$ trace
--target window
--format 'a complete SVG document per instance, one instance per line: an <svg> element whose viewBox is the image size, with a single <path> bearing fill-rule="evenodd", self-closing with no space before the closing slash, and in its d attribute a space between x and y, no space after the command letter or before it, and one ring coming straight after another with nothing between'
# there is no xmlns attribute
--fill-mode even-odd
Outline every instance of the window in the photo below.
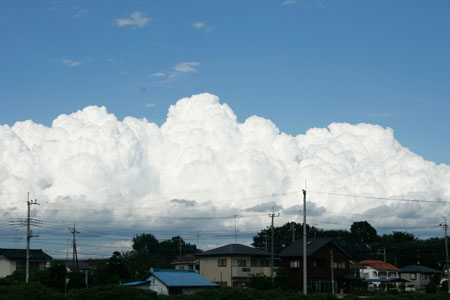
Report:
<svg viewBox="0 0 450 300"><path fill-rule="evenodd" d="M389 278L397 278L398 277L396 272L389 272Z"/></svg>
<svg viewBox="0 0 450 300"><path fill-rule="evenodd" d="M237 266L240 267L246 267L246 260L244 259L242 260L237 260Z"/></svg>
<svg viewBox="0 0 450 300"><path fill-rule="evenodd" d="M373 271L372 274L373 277L376 278L378 276L376 271Z"/></svg>
<svg viewBox="0 0 450 300"><path fill-rule="evenodd" d="M299 261L290 261L290 268L299 268L300 266Z"/></svg>
<svg viewBox="0 0 450 300"><path fill-rule="evenodd" d="M410 276L411 281L412 280L416 280L417 278L416 273L411 273Z"/></svg>
<svg viewBox="0 0 450 300"><path fill-rule="evenodd" d="M218 259L218 267L226 267L227 265L227 259Z"/></svg>
<svg viewBox="0 0 450 300"><path fill-rule="evenodd" d="M345 269L345 262L334 262L333 264L333 268L338 269Z"/></svg>

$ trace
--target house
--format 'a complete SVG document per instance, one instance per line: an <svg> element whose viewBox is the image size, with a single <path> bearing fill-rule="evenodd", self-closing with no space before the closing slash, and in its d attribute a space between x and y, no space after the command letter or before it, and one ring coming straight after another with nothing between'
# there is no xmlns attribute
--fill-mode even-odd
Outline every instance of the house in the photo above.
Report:
<svg viewBox="0 0 450 300"><path fill-rule="evenodd" d="M10 249L0 248L0 279L10 275L17 270L26 270L26 249ZM43 252L41 249L31 249L30 252L29 268L30 272L32 272L45 269L49 264L52 259L52 257Z"/></svg>
<svg viewBox="0 0 450 300"><path fill-rule="evenodd" d="M334 281L334 292L338 291L347 287L349 283L346 278L350 273L350 264L351 256L331 238L323 237L325 238L312 238L307 240L307 286L318 292L331 292ZM303 290L303 239L299 239L289 246L283 249L278 255L281 259L281 265L287 272L289 277L296 283L299 290ZM333 260L333 266L331 263Z"/></svg>
<svg viewBox="0 0 450 300"><path fill-rule="evenodd" d="M411 265L399 269L400 277L410 282L406 284L406 289L410 291L419 290L424 289L426 285L430 282L433 275L439 275L443 273L438 270L432 269L424 266L418 265Z"/></svg>
<svg viewBox="0 0 450 300"><path fill-rule="evenodd" d="M200 268L200 274L209 280L222 286L242 287L245 286L249 278L257 274L263 274L271 277L270 257L270 253L265 251L240 244L229 244L219 247L195 255L199 258Z"/></svg>
<svg viewBox="0 0 450 300"><path fill-rule="evenodd" d="M162 295L177 294L192 294L210 287L218 287L218 285L210 282L193 270L156 269L151 268L149 273L144 276L143 280L139 281L122 284L122 286L132 286L143 289L148 289Z"/></svg>
<svg viewBox="0 0 450 300"><path fill-rule="evenodd" d="M180 270L195 270L198 274L200 265L199 264L199 259L192 254L189 254L173 261L172 264L175 265L175 269Z"/></svg>
<svg viewBox="0 0 450 300"><path fill-rule="evenodd" d="M86 262L84 261L78 261L78 263L72 260L63 260L64 263L66 267L67 272L73 272L78 270L80 272L88 272L94 269L94 267Z"/></svg>
<svg viewBox="0 0 450 300"><path fill-rule="evenodd" d="M399 268L389 263L379 260L364 260L357 263L353 268L358 269L359 271L360 278L369 283L369 288L375 288L379 289L381 285L393 282L405 281L400 279L399 274Z"/></svg>

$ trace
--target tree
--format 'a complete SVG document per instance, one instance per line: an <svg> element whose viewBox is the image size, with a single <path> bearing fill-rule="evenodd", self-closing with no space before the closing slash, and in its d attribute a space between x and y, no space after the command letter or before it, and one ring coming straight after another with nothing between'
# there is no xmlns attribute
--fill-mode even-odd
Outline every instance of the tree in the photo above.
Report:
<svg viewBox="0 0 450 300"><path fill-rule="evenodd" d="M377 233L376 229L371 226L367 221L362 221L358 222L355 222L351 225L350 232L351 237L355 240L362 243L372 243L376 241L378 236Z"/></svg>
<svg viewBox="0 0 450 300"><path fill-rule="evenodd" d="M133 244L132 246L135 251L144 251L152 255L158 255L160 254L159 247L159 242L154 235L150 234L142 233L144 234L136 235L132 240Z"/></svg>

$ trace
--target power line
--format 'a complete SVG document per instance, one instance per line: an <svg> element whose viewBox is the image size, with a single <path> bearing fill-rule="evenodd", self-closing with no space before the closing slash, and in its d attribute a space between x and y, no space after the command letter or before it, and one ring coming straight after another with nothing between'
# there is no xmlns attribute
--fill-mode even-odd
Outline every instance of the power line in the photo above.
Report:
<svg viewBox="0 0 450 300"><path fill-rule="evenodd" d="M399 198L376 197L372 196L356 195L348 194L332 193L328 192L312 191L307 191L309 192L317 194L321 194L337 196L346 197L358 198L371 199L380 200L397 201L414 202L435 203L446 204L450 204L450 201L436 200L413 199Z"/></svg>

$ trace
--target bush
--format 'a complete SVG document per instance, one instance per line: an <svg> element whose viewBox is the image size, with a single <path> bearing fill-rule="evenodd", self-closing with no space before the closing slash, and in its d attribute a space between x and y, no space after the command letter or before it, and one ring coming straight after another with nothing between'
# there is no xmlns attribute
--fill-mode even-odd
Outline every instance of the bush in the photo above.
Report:
<svg viewBox="0 0 450 300"><path fill-rule="evenodd" d="M14 285L0 287L0 300L63 300L63 295L50 289L49 289L42 285L37 283L30 283L26 284Z"/></svg>
<svg viewBox="0 0 450 300"><path fill-rule="evenodd" d="M263 274L256 274L249 279L248 283L248 287L253 288L257 290L269 290L273 288L272 279L269 277Z"/></svg>
<svg viewBox="0 0 450 300"><path fill-rule="evenodd" d="M106 285L87 289L71 290L66 295L66 300L148 300L157 299L157 294L151 291L140 289L132 287L128 287L116 285Z"/></svg>

